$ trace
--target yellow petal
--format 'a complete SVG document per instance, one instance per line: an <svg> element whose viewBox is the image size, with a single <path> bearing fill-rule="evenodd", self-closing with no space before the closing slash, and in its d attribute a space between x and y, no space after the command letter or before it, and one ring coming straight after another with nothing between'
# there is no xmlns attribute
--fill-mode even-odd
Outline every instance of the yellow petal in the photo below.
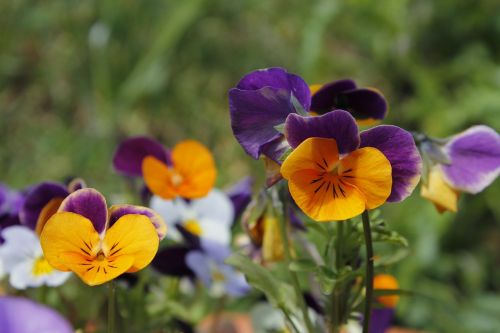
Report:
<svg viewBox="0 0 500 333"><path fill-rule="evenodd" d="M198 142L193 140L186 140L177 144L172 151L172 160L175 171L180 175L180 183L177 189L180 196L191 199L199 198L207 195L214 185L217 172L212 154L207 148Z"/></svg>
<svg viewBox="0 0 500 333"><path fill-rule="evenodd" d="M284 245L280 233L278 221L275 217L271 216L264 216L263 220L264 226L263 236L262 251L263 262L273 262L278 261L283 259L284 255Z"/></svg>
<svg viewBox="0 0 500 333"><path fill-rule="evenodd" d="M76 260L69 265L72 271L76 273L85 283L91 286L103 284L117 277L127 271L133 263L134 259L132 256L123 255L111 259L106 257L101 253L92 260Z"/></svg>
<svg viewBox="0 0 500 333"><path fill-rule="evenodd" d="M315 94L318 90L322 88L323 85L321 84L313 84L309 86L310 91L311 95L311 96Z"/></svg>
<svg viewBox="0 0 500 333"><path fill-rule="evenodd" d="M309 138L304 141L286 158L281 167L281 172L284 178L288 179L298 171L309 170L314 171L319 174L327 172L327 170L332 168L338 161L339 157L337 145L335 139L321 138Z"/></svg>
<svg viewBox="0 0 500 333"><path fill-rule="evenodd" d="M371 147L366 147L357 150L351 153L341 160L339 170L339 174L343 181L355 187L364 195L366 202L367 209L373 209L383 204L390 195L392 186L392 168L389 161L382 152L375 148Z"/></svg>
<svg viewBox="0 0 500 333"><path fill-rule="evenodd" d="M55 268L62 271L70 271L74 264L83 262L92 258L99 252L100 246L100 240L99 235L95 230L91 221L80 215L69 212L60 212L53 215L47 222L44 227L40 236L40 240L44 255L49 264Z"/></svg>
<svg viewBox="0 0 500 333"><path fill-rule="evenodd" d="M155 229L149 218L143 215L133 214L125 215L118 219L106 233L103 242L102 249L104 254L109 261L117 260L124 255L133 259L132 265L126 270L129 272L135 272L145 267L151 262L158 250L159 240Z"/></svg>
<svg viewBox="0 0 500 333"><path fill-rule="evenodd" d="M175 180L175 175L173 171L164 163L158 159L152 156L146 156L142 162L142 171L145 183L151 192L167 200L175 198L178 194L175 187L173 180Z"/></svg>
<svg viewBox="0 0 500 333"><path fill-rule="evenodd" d="M436 166L431 169L429 173L427 184L422 183L421 190L421 196L433 202L440 213L447 211L457 212L457 205L460 193L459 191L454 189L447 184L444 179L440 167Z"/></svg>
<svg viewBox="0 0 500 333"><path fill-rule="evenodd" d="M43 208L40 213L36 224L36 228L35 230L38 236L39 235L40 235L46 223L50 218L50 217L56 213L60 205L64 199L64 198L60 197L56 197L56 198L51 199Z"/></svg>

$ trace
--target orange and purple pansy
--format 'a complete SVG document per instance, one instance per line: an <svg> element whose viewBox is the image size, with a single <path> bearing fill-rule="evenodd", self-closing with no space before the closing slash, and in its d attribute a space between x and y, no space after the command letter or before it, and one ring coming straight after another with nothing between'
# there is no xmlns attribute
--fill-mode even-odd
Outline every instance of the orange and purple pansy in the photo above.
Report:
<svg viewBox="0 0 500 333"><path fill-rule="evenodd" d="M116 171L128 176L142 176L147 187L151 192L166 200L173 199L177 197L192 199L203 197L210 191L215 182L217 172L212 154L205 146L195 140L184 140L175 145L171 151L167 150L162 144L150 138L144 137L133 137L122 142L118 147L114 155L113 164Z"/></svg>
<svg viewBox="0 0 500 333"><path fill-rule="evenodd" d="M307 114L307 111L311 111L310 115L327 112L339 107L344 107L362 120L373 119L381 119L385 116L387 107L384 97L373 89L358 89L352 80L337 81L323 86L317 90L314 85L312 90L302 78L281 68L268 68L254 71L244 76L235 87L229 90L229 103L232 129L236 138L245 151L256 160L262 155L280 164L282 155L290 148L279 128L290 114Z"/></svg>
<svg viewBox="0 0 500 333"><path fill-rule="evenodd" d="M422 155L427 164L428 174L426 180L421 188L421 195L434 203L439 212L450 211L456 212L460 192L475 194L481 192L495 180L500 173L500 137L496 131L489 127L482 125L470 127L463 132L444 140L434 139L423 137L417 137Z"/></svg>
<svg viewBox="0 0 500 333"><path fill-rule="evenodd" d="M27 194L19 213L19 217L22 224L35 231L39 236L44 225L51 216L56 213L61 203L70 193L86 187L85 183L82 179L76 178L67 185L61 183L48 181L46 182L42 182L32 187Z"/></svg>
<svg viewBox="0 0 500 333"><path fill-rule="evenodd" d="M70 194L61 204L57 212L47 221L42 231L40 239L45 258L51 266L62 271L74 271L87 285L98 285L113 279L125 272L135 272L142 269L150 263L158 250L159 240L165 235L166 225L159 215L152 210L144 207L128 205L114 205L108 209L105 198L96 190L91 188L77 190Z"/></svg>
<svg viewBox="0 0 500 333"><path fill-rule="evenodd" d="M317 221L344 220L361 214L364 210L378 207L387 201L392 202L401 201L410 195L420 179L421 159L411 134L397 126L381 125L359 133L356 121L349 112L338 110L316 117L305 117L292 113L287 119L285 125L285 135L293 150L281 166L281 173L288 181L290 193L297 204L308 216Z"/></svg>

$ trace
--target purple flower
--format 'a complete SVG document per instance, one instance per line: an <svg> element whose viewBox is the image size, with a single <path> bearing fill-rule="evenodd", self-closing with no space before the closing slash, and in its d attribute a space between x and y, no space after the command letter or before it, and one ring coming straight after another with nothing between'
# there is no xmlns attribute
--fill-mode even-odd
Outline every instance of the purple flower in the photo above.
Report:
<svg viewBox="0 0 500 333"><path fill-rule="evenodd" d="M238 272L232 267L223 262L231 255L231 251L228 246L206 240L201 240L201 250L194 250L189 252L186 257L187 266L194 272L196 276L204 285L208 287L214 296L220 296L224 294L232 296L243 296L251 289L242 273Z"/></svg>
<svg viewBox="0 0 500 333"><path fill-rule="evenodd" d="M371 88L358 88L352 79L334 81L323 85L315 85L311 86L312 96L310 111L320 115L336 109L341 109L349 111L360 123L370 123L374 121L382 120L386 116L387 110L387 103L382 93L375 89Z"/></svg>
<svg viewBox="0 0 500 333"><path fill-rule="evenodd" d="M71 333L74 331L67 320L54 310L46 306L39 304L27 299L19 297L0 297L0 332L5 333Z"/></svg>
<svg viewBox="0 0 500 333"><path fill-rule="evenodd" d="M2 244L3 240L1 236L1 231L7 227L15 225L20 224L19 213L25 199L25 193L11 189L5 185L0 183L0 244Z"/></svg>
<svg viewBox="0 0 500 333"><path fill-rule="evenodd" d="M475 194L481 192L497 178L500 172L500 136L492 128L482 125L472 127L446 140L437 140L424 137L419 140L419 147L426 162L427 169L426 180L421 190L421 195L434 203L439 211L457 211L457 203L460 192Z"/></svg>

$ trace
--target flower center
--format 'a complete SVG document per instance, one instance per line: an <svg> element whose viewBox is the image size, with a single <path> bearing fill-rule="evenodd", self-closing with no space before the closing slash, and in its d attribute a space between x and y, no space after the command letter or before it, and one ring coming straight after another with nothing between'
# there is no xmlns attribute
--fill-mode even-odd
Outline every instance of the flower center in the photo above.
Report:
<svg viewBox="0 0 500 333"><path fill-rule="evenodd" d="M203 231L198 221L194 219L189 219L185 221L184 220L183 226L186 230L193 234L197 236L199 236L203 234Z"/></svg>
<svg viewBox="0 0 500 333"><path fill-rule="evenodd" d="M214 282L224 282L226 279L225 275L218 270L216 269L212 269L211 275Z"/></svg>
<svg viewBox="0 0 500 333"><path fill-rule="evenodd" d="M174 170L173 169L172 175L172 179L171 177L172 184L176 187L180 185L183 181L183 177L179 173Z"/></svg>
<svg viewBox="0 0 500 333"><path fill-rule="evenodd" d="M106 257L102 251L101 251L96 255L95 260L99 261L103 261L107 258Z"/></svg>
<svg viewBox="0 0 500 333"><path fill-rule="evenodd" d="M47 261L43 256L39 256L41 257L36 258L32 270L33 275L37 277L42 275L46 275L51 273L54 269Z"/></svg>

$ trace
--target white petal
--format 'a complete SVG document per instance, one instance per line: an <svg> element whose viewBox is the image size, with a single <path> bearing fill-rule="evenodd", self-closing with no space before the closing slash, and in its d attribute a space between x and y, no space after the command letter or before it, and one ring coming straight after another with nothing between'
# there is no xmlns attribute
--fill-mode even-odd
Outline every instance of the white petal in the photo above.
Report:
<svg viewBox="0 0 500 333"><path fill-rule="evenodd" d="M55 287L64 284L68 279L71 275L71 272L66 272L56 271L56 270L50 274L44 275L44 284L49 285L47 286Z"/></svg>
<svg viewBox="0 0 500 333"><path fill-rule="evenodd" d="M230 245L231 236L230 225L224 224L217 220L205 218L198 221L200 227L202 231L200 238L202 238L214 241L220 243L224 245Z"/></svg>
<svg viewBox="0 0 500 333"><path fill-rule="evenodd" d="M9 281L12 287L18 289L25 289L28 287L35 287L41 285L41 282L38 282L35 276L33 276L32 272L34 261L25 261L20 263L13 268L10 273L10 277Z"/></svg>
<svg viewBox="0 0 500 333"><path fill-rule="evenodd" d="M182 220L182 217L187 209L187 204L183 200L179 199L169 200L165 200L157 196L152 196L150 203L150 208L156 211L165 221L169 227L173 227L174 225Z"/></svg>
<svg viewBox="0 0 500 333"><path fill-rule="evenodd" d="M12 226L3 230L2 235L5 240L4 244L0 247L0 257L3 262L4 270L8 273L21 262L25 262L27 260L32 260L38 256L41 252L40 242L34 231L24 226Z"/></svg>
<svg viewBox="0 0 500 333"><path fill-rule="evenodd" d="M193 200L190 206L197 214L199 219L210 219L218 221L221 224L227 225L231 225L233 221L234 217L234 209L231 201L227 195L222 191L217 189L213 189L206 197L199 199Z"/></svg>

